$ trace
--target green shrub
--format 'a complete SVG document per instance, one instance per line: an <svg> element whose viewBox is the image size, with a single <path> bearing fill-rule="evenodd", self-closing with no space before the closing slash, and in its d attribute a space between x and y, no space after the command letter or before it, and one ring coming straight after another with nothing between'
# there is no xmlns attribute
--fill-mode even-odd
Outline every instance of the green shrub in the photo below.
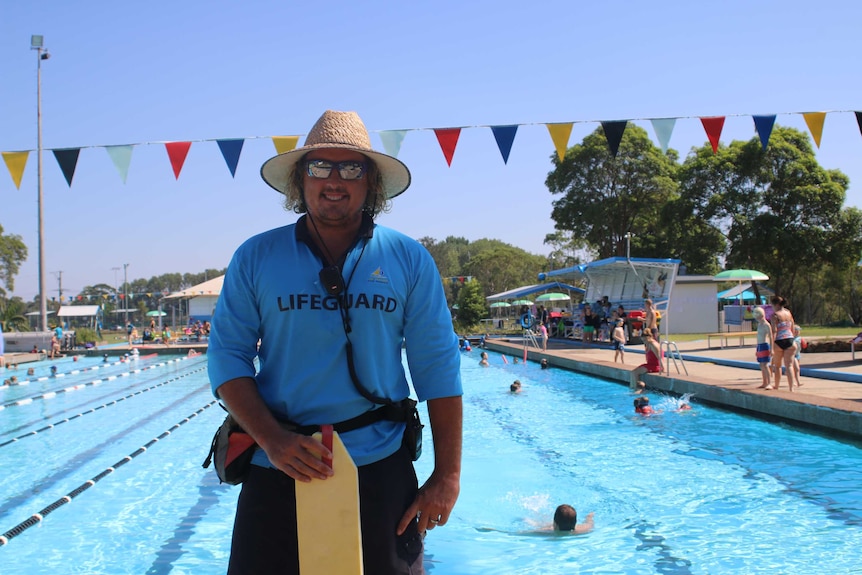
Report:
<svg viewBox="0 0 862 575"><path fill-rule="evenodd" d="M99 341L96 333L93 329L87 328L78 328L75 330L76 338L76 344L82 346L88 343L96 344Z"/></svg>

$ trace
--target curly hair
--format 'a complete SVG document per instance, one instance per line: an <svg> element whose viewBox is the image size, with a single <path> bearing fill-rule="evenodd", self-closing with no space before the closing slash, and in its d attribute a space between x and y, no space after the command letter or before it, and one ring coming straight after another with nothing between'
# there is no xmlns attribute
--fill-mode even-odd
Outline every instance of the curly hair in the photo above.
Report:
<svg viewBox="0 0 862 575"><path fill-rule="evenodd" d="M367 166L366 179L368 183L368 193L363 210L372 217L376 217L378 214L388 212L391 206L391 202L383 192L382 178L375 162L366 157ZM285 197L283 205L285 210L300 214L307 213L307 208L303 196L303 166L305 166L305 155L290 168L288 175L288 184L284 192Z"/></svg>

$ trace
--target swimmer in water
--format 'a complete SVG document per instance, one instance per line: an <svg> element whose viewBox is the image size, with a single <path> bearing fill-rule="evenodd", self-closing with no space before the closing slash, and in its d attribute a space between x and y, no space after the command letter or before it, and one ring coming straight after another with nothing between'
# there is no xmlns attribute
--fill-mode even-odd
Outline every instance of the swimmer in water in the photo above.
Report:
<svg viewBox="0 0 862 575"><path fill-rule="evenodd" d="M644 415L650 415L656 413L649 404L649 397L642 396L634 399L634 404L635 412Z"/></svg>

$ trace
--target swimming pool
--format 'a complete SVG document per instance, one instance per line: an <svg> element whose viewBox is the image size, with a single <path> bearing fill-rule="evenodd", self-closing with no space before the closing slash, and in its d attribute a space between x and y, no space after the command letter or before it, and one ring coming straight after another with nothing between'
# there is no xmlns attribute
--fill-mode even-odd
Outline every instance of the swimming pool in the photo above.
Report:
<svg viewBox="0 0 862 575"><path fill-rule="evenodd" d="M492 367L482 368L476 351L463 356L465 439L461 497L448 525L430 533L426 542L426 569L437 574L673 573L847 573L859 568L858 550L862 541L862 449L857 445L699 405L687 413L675 413L676 400L651 394L653 406L666 412L650 417L635 415L627 386L557 369L540 370L536 364L504 363L501 354L489 353ZM0 485L0 533L4 533L99 475L96 482L0 547L0 571L5 575L22 573L191 573L202 575L224 573L238 488L219 485L214 473L200 468L214 430L224 416L208 392L205 356L167 363L165 358L138 361L145 370L129 374L129 363L0 390L0 406L24 400L0 411L0 462L5 476ZM581 516L595 511L596 529L590 534L566 537L538 536L529 532L549 523L556 504L572 503ZM416 464L420 477L427 477L433 464L430 434L426 429L426 455ZM26 403L27 399L73 384L81 388ZM523 392L513 396L507 388L516 377L523 382ZM30 432L90 410L86 414L29 436ZM110 374L116 378L89 386L90 381Z"/></svg>

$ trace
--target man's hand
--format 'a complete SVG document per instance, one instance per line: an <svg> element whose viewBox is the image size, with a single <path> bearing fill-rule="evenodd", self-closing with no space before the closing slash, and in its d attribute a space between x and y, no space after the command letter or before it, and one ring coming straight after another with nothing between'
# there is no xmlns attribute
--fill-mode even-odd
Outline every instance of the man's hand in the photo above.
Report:
<svg viewBox="0 0 862 575"><path fill-rule="evenodd" d="M438 526L446 524L460 492L460 476L443 477L432 474L424 485L420 488L416 498L407 510L399 523L397 530L398 535L402 534L413 519L418 519L418 531L421 533L427 530L431 530Z"/></svg>
<svg viewBox="0 0 862 575"><path fill-rule="evenodd" d="M421 533L437 526L446 524L460 492L461 449L462 437L462 397L456 396L428 400L428 410L433 437L435 464L435 469L424 485L420 488L414 501L407 509L397 527L397 534L401 535L414 519L418 519L418 531Z"/></svg>
<svg viewBox="0 0 862 575"><path fill-rule="evenodd" d="M315 438L295 433L282 429L281 432L267 437L265 441L266 445L259 443L273 465L295 480L302 482L309 482L313 479L325 479L333 475L333 470L321 460L332 457L331 451Z"/></svg>
<svg viewBox="0 0 862 575"><path fill-rule="evenodd" d="M308 482L314 479L325 479L333 474L332 469L319 458L332 458L332 453L319 441L314 438L291 432L283 428L273 416L261 397L252 378L238 378L224 383L218 390L220 397L238 423L257 443L276 467L297 481Z"/></svg>

